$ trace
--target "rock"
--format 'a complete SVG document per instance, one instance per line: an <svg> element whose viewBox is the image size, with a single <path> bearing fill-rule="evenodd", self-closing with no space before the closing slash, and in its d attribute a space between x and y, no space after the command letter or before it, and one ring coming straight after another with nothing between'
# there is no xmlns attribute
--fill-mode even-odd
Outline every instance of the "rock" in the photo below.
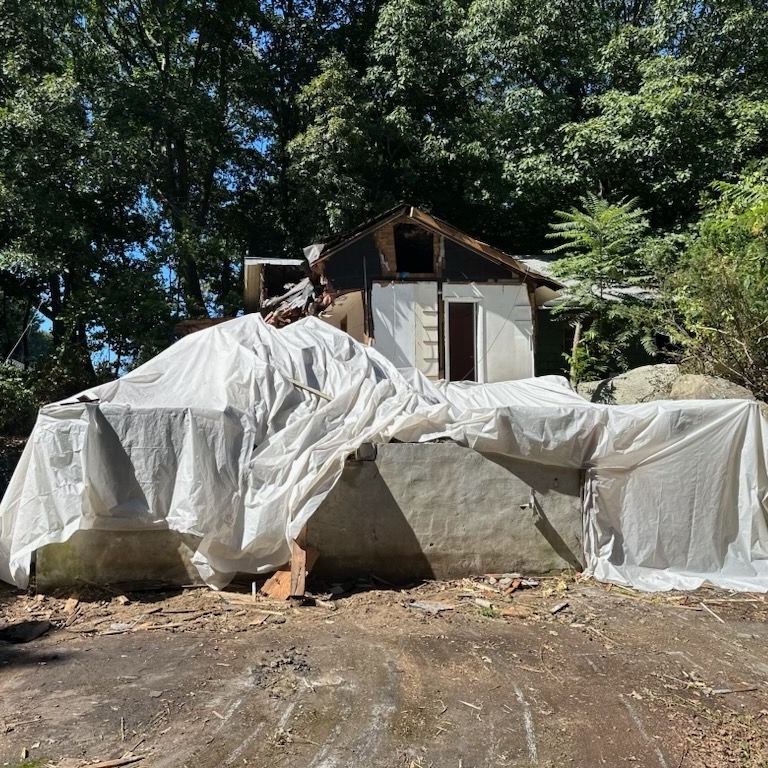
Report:
<svg viewBox="0 0 768 768"><path fill-rule="evenodd" d="M40 621L23 621L8 625L4 627L0 631L0 641L11 643L27 643L40 637L49 631L52 627L50 621L44 620Z"/></svg>
<svg viewBox="0 0 768 768"><path fill-rule="evenodd" d="M668 399L673 385L680 375L678 366L673 364L660 364L640 367L614 377L596 382L582 382L577 387L577 393L592 402L622 405L646 402L653 400Z"/></svg>
<svg viewBox="0 0 768 768"><path fill-rule="evenodd" d="M740 399L755 400L754 395L746 388L719 377L695 374L682 374L674 381L669 396L672 400L723 399Z"/></svg>
<svg viewBox="0 0 768 768"><path fill-rule="evenodd" d="M598 386L603 382L599 381L585 381L579 382L576 386L576 391L580 396L589 401L592 401L593 396Z"/></svg>
<svg viewBox="0 0 768 768"><path fill-rule="evenodd" d="M576 392L590 402L623 405L646 402L654 400L740 399L755 400L753 393L746 388L719 377L697 374L681 374L677 365L669 364L661 364L640 367L617 376L599 381L583 382L577 385ZM768 419L768 404L760 402L760 409L764 416Z"/></svg>

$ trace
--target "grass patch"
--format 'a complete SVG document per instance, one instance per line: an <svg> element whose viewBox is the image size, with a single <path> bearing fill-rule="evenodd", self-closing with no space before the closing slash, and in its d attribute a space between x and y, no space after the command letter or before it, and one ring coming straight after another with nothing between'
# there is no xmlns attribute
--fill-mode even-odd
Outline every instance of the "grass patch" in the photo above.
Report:
<svg viewBox="0 0 768 768"><path fill-rule="evenodd" d="M486 618L496 619L501 617L500 613L497 609L492 606L487 607L478 607L478 614Z"/></svg>

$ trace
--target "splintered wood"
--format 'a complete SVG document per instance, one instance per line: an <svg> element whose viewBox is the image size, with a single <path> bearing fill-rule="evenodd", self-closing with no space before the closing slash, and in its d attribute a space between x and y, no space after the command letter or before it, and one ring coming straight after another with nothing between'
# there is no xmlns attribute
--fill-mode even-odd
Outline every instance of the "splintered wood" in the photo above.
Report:
<svg viewBox="0 0 768 768"><path fill-rule="evenodd" d="M272 600L285 600L291 597L299 598L304 596L306 589L306 579L319 555L318 550L306 544L306 529L304 528L296 539L292 543L290 564L276 571L264 584L260 590L261 594Z"/></svg>
<svg viewBox="0 0 768 768"><path fill-rule="evenodd" d="M273 573L271 577L261 586L260 593L264 596L273 600L285 600L290 597L291 589L291 570L287 567L283 567Z"/></svg>

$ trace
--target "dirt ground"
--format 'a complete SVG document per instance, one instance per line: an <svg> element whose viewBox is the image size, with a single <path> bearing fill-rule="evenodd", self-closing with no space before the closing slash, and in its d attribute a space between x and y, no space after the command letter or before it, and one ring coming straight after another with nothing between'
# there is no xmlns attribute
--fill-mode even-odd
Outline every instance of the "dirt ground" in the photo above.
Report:
<svg viewBox="0 0 768 768"><path fill-rule="evenodd" d="M621 766L671 768L768 765L768 603L762 595L729 594L712 590L651 596L567 577L540 580L536 585L489 577L395 589L374 581L342 585L309 585L316 597L301 604L254 601L247 592L198 589L134 592L81 589L77 594L35 595L0 589L0 761L0 765L72 768L97 765L206 768L236 766L336 768L358 766L389 768L543 766ZM10 634L33 636L50 625L48 632L26 642L7 642Z"/></svg>

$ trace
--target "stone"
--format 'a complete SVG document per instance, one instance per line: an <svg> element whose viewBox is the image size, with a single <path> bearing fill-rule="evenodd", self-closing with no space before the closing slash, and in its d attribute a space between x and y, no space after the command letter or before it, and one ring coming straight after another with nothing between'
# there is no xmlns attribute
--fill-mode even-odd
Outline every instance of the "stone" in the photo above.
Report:
<svg viewBox="0 0 768 768"><path fill-rule="evenodd" d="M755 400L753 393L746 388L716 376L693 374L683 374L676 379L671 388L670 399L677 400L724 399L740 399Z"/></svg>
<svg viewBox="0 0 768 768"><path fill-rule="evenodd" d="M656 400L739 399L755 400L753 393L746 388L722 378L704 374L681 374L677 365L669 364L662 364L640 367L617 376L599 381L582 382L577 385L576 390L579 395L592 402L621 405L626 405ZM768 404L758 401L762 414L768 419Z"/></svg>
<svg viewBox="0 0 768 768"><path fill-rule="evenodd" d="M626 405L670 398L670 394L673 384L680 377L679 367L674 364L660 364L640 367L614 377L595 382L582 382L577 387L577 393L592 402L609 404Z"/></svg>
<svg viewBox="0 0 768 768"><path fill-rule="evenodd" d="M603 382L599 380L593 381L583 381L578 383L575 388L577 393L586 400L591 401L597 389Z"/></svg>

